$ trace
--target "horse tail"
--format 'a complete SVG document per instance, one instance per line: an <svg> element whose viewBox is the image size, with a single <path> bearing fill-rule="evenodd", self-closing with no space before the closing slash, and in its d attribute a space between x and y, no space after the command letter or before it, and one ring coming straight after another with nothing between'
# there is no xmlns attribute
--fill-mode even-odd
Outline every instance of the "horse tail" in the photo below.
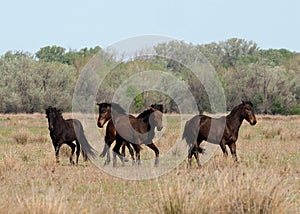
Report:
<svg viewBox="0 0 300 214"><path fill-rule="evenodd" d="M183 134L182 139L185 139L188 145L191 147L193 146L196 140L198 135L197 128L197 123L195 124L196 117L191 118L193 119L187 121L185 125Z"/></svg>
<svg viewBox="0 0 300 214"><path fill-rule="evenodd" d="M83 157L84 161L87 161L88 159L88 157L83 150L82 148L81 150Z"/></svg>
<svg viewBox="0 0 300 214"><path fill-rule="evenodd" d="M82 152L84 159L85 160L93 158L97 157L96 156L97 151L90 145L85 136L83 128L81 124L80 125L80 133L77 134L79 134L79 138L78 140L82 148Z"/></svg>
<svg viewBox="0 0 300 214"><path fill-rule="evenodd" d="M100 155L100 157L104 157L107 153L110 147L106 142L107 142L106 138L107 138L105 135L105 142L104 147Z"/></svg>

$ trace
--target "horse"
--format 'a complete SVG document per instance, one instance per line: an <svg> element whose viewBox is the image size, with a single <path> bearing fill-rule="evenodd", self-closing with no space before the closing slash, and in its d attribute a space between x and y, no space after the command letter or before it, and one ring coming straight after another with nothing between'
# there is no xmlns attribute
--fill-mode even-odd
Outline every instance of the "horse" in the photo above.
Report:
<svg viewBox="0 0 300 214"><path fill-rule="evenodd" d="M243 103L233 108L229 115L218 118L212 118L208 116L204 115L197 115L192 118L186 122L182 139L186 139L187 144L189 145L188 160L188 168L191 167L192 158L193 154L197 161L199 168L201 165L198 156L198 152L202 151L200 145L203 140L215 144L219 144L226 158L228 154L226 147L227 144L235 161L238 160L236 152L236 143L238 136L239 129L244 119L252 126L257 123L253 108L253 104L249 101L241 101Z"/></svg>
<svg viewBox="0 0 300 214"><path fill-rule="evenodd" d="M102 152L101 151L100 157L104 157L106 153L107 154L107 158L104 164L105 165L109 164L110 162L110 154L109 150L111 146L111 145L116 139L116 129L114 125L112 120L110 119L106 127L105 141L105 145ZM134 158L134 156L132 146L131 148L130 143L124 142L122 146L122 154L125 159L125 147L126 145L128 149L133 160ZM153 104L149 107L151 107L160 111L163 112L163 105L161 104ZM141 118L146 117L145 112L143 112L137 116L137 118ZM104 124L100 124L99 119L98 117L97 125L99 128L103 128L103 126L105 123ZM135 116L129 115L129 117L133 117Z"/></svg>
<svg viewBox="0 0 300 214"><path fill-rule="evenodd" d="M71 154L69 158L70 164L75 164L73 160L73 155L75 151L75 148L77 148L76 153L76 165L78 165L78 161L80 153L80 148L82 145L82 153L85 161L87 161L88 157L95 156L95 151L89 144L84 134L83 128L81 122L75 119L70 119L66 120L63 118L61 110L51 106L46 109L46 117L48 120L48 128L50 132L50 136L55 150L56 162L59 163L59 151L61 146L65 143L71 147ZM76 145L72 142L75 141Z"/></svg>
<svg viewBox="0 0 300 214"><path fill-rule="evenodd" d="M155 135L154 128L156 127L158 131L161 131L163 127L162 124L162 112L150 106L150 108L142 113L141 113L139 118L136 118L127 114L123 108L117 104L113 103L98 103L99 109L99 116L97 121L98 125L103 126L108 120L112 119L114 125L116 129L116 143L113 149L114 153L113 166L116 166L116 154L118 155L124 166L124 162L123 155L119 151L120 148L123 142L130 143L134 147L136 154L137 163L140 164L140 145L144 144L150 148L155 152L156 157L154 166L158 166L159 160L159 151L152 141ZM133 165L135 160L133 159Z"/></svg>

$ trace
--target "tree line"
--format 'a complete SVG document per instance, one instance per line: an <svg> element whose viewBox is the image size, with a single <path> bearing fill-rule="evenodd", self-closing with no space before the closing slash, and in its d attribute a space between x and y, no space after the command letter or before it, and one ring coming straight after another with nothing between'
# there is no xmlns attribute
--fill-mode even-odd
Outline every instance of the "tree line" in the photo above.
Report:
<svg viewBox="0 0 300 214"><path fill-rule="evenodd" d="M0 95L1 99L0 108L0 113L13 113L24 112L31 113L44 111L44 108L50 105L55 105L69 112L72 107L72 96L77 79L83 66L97 53L108 54L105 58L107 66L100 69L106 69L115 65L100 88L97 99L112 97L113 93L124 80L134 73L145 70L158 70L169 73L187 82L199 106L199 111L212 111L207 90L193 75L190 69L194 64L205 65L209 62L211 66L215 71L221 83L225 93L227 110L231 109L243 99L250 99L253 103L257 113L274 114L300 114L300 54L284 49L260 49L255 42L236 38L232 38L225 41L215 42L208 44L194 44L176 41L160 44L154 47L157 56L149 57L141 57L120 63L98 46L91 48L83 48L79 50L70 50L57 46L48 46L42 48L34 54L20 51L9 51L0 57ZM178 112L178 108L173 99L165 94L154 91L141 92L133 85L129 85L125 95L133 99L132 110L139 111L144 107L154 102L161 102L165 104L165 109L169 112Z"/></svg>

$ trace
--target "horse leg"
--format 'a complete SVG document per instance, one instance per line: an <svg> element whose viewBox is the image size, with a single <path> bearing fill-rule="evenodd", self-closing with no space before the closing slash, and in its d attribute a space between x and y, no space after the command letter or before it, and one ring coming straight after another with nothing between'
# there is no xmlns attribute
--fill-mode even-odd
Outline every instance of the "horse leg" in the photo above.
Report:
<svg viewBox="0 0 300 214"><path fill-rule="evenodd" d="M111 160L110 153L109 149L107 152L107 157L104 163L104 166L109 164Z"/></svg>
<svg viewBox="0 0 300 214"><path fill-rule="evenodd" d="M141 165L140 154L140 146L138 145L136 145L136 160L138 165Z"/></svg>
<svg viewBox="0 0 300 214"><path fill-rule="evenodd" d="M59 151L62 144L63 143L58 142L55 146L55 151L56 159L56 163L60 163L59 158Z"/></svg>
<svg viewBox="0 0 300 214"><path fill-rule="evenodd" d="M232 156L233 157L235 161L239 161L238 160L236 153L236 143L234 142L228 145L230 149Z"/></svg>
<svg viewBox="0 0 300 214"><path fill-rule="evenodd" d="M117 136L116 139L116 143L113 149L113 166L116 167L117 165L116 155L118 155L121 161L123 166L125 165L124 160L122 155L119 151L121 146L122 146L123 140L120 136Z"/></svg>
<svg viewBox="0 0 300 214"><path fill-rule="evenodd" d="M73 156L75 151L76 145L71 141L70 141L66 143L69 147L70 145L71 151L71 153L69 158L70 162L70 164L74 165Z"/></svg>
<svg viewBox="0 0 300 214"><path fill-rule="evenodd" d="M99 156L102 158L102 156L103 158L109 149L110 147L110 145L107 145L109 144L105 141L105 144L103 150Z"/></svg>
<svg viewBox="0 0 300 214"><path fill-rule="evenodd" d="M110 147L114 140L115 139L106 139L106 141L105 146L101 155L100 154L100 158L103 153L104 155L102 156L103 158L106 152L106 157L107 157L105 162L104 165L108 165L110 162Z"/></svg>
<svg viewBox="0 0 300 214"><path fill-rule="evenodd" d="M136 155L137 157L138 155L136 154L139 154L140 150L140 146L138 145L133 143L132 145L135 151ZM136 161L134 157L134 155L133 150L131 155L132 157L132 166L135 165Z"/></svg>
<svg viewBox="0 0 300 214"><path fill-rule="evenodd" d="M154 166L157 167L159 163L159 150L158 149L152 141L150 144L145 144L154 151L156 156Z"/></svg>
<svg viewBox="0 0 300 214"><path fill-rule="evenodd" d="M195 153L194 151L194 155L198 165L198 167L201 167L201 164L199 158L199 153L203 153L205 149L201 148L200 145L203 140L203 139L199 137L197 140L197 144L195 144L194 149Z"/></svg>
<svg viewBox="0 0 300 214"><path fill-rule="evenodd" d="M195 150L194 145L192 146L190 146L188 153L188 161L187 168L191 168L192 158L194 151Z"/></svg>
<svg viewBox="0 0 300 214"><path fill-rule="evenodd" d="M198 167L201 167L199 159L199 155L198 148L196 149L194 149L194 153L193 154L196 160Z"/></svg>
<svg viewBox="0 0 300 214"><path fill-rule="evenodd" d="M125 154L126 142L123 142L121 148L122 146L121 153L123 156L125 160ZM125 161L127 162L126 159Z"/></svg>
<svg viewBox="0 0 300 214"><path fill-rule="evenodd" d="M88 160L88 156L85 154L83 150L82 149L82 153L84 162L86 162Z"/></svg>
<svg viewBox="0 0 300 214"><path fill-rule="evenodd" d="M126 142L126 145L128 149L132 159L132 163L133 165L135 161L134 154L133 150L130 144L131 143Z"/></svg>
<svg viewBox="0 0 300 214"><path fill-rule="evenodd" d="M80 144L78 140L76 140L76 148L77 146L76 155L76 165L78 165L78 161L80 154L80 147L81 149Z"/></svg>
<svg viewBox="0 0 300 214"><path fill-rule="evenodd" d="M226 158L228 155L228 153L226 147L226 143L224 139L222 139L220 143L220 146L223 152L223 153L225 156Z"/></svg>
<svg viewBox="0 0 300 214"><path fill-rule="evenodd" d="M105 155L105 153L107 157L105 163L104 161L104 165L108 165L110 162L110 150L109 150L111 145L115 139L115 138L112 137L108 137L108 134L106 134L105 139L105 143L102 153L101 152L100 157L104 157Z"/></svg>

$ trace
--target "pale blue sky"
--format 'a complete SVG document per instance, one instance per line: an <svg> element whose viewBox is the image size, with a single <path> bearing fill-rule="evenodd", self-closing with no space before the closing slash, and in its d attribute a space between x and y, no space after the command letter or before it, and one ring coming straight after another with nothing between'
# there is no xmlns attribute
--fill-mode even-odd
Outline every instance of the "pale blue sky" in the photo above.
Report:
<svg viewBox="0 0 300 214"><path fill-rule="evenodd" d="M224 40L234 37L255 41L260 48L286 48L292 51L300 52L300 1L296 0L279 1L275 0L253 0L249 1L235 0L193 0L186 0L182 1L174 0L150 0L146 1L136 0L117 1L113 0L53 0L49 1L35 0L1 0L0 15L0 55L10 50L20 50L34 53L42 47L49 45L57 45L78 50L83 47L93 47L98 45L104 48L123 39L135 36L148 35L162 35L197 44L202 44Z"/></svg>

